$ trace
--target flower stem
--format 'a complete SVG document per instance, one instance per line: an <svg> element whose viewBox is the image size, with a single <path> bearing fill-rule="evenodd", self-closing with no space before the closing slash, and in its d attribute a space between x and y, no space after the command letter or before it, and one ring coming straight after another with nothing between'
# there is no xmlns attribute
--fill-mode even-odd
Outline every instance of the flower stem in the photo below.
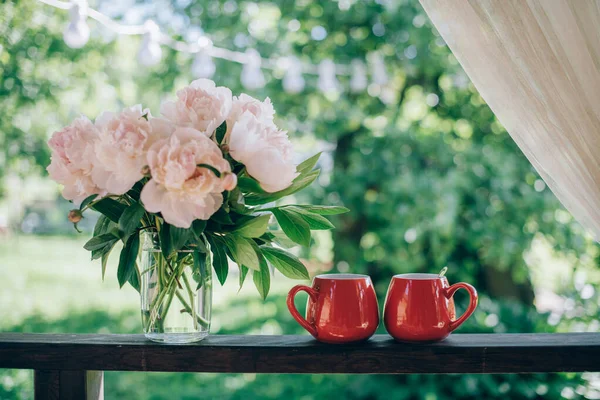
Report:
<svg viewBox="0 0 600 400"><path fill-rule="evenodd" d="M191 314L193 318L194 324L194 329L197 329L197 321L195 317L196 315L194 296L193 292L190 286L189 281L186 275L182 273L182 278L184 282L189 298L191 306Z"/></svg>
<svg viewBox="0 0 600 400"><path fill-rule="evenodd" d="M186 312L193 316L191 308L184 297L181 293L177 292L176 294L178 298L182 304ZM195 317L196 317L197 322L206 326L208 326L209 322L197 314Z"/></svg>
<svg viewBox="0 0 600 400"><path fill-rule="evenodd" d="M164 298L169 293L169 297L162 311L163 319L167 312L173 297L174 293L176 290L174 283L176 280L177 274L176 270L169 278L166 284L163 289L162 283L159 290L159 294L151 306L150 318L148 323L147 330L148 331L150 327L154 325L155 321L161 317L159 309ZM161 258L161 265L159 265L159 273L162 269L164 275L164 265L161 269L163 259ZM166 281L166 276L162 278Z"/></svg>

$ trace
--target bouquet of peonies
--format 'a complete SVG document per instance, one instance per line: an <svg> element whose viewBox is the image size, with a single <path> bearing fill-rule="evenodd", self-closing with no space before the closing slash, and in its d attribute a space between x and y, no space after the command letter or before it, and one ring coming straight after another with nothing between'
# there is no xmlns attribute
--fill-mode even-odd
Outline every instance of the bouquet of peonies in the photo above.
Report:
<svg viewBox="0 0 600 400"><path fill-rule="evenodd" d="M323 216L347 212L343 207L300 205L275 206L275 201L305 188L317 178L319 171L314 169L319 153L296 166L293 162L293 149L286 132L279 129L273 122L275 112L270 100L260 101L244 94L234 98L229 88L217 87L212 80L200 79L178 92L176 100L163 103L160 117L154 117L138 104L119 113L104 112L93 123L85 117L78 118L70 125L54 134L49 142L52 152L52 160L47 169L51 178L64 186L63 196L79 207L68 214L76 229L85 210L92 209L101 213L92 237L83 247L92 252L92 259L101 259L103 277L108 256L117 242L123 242L117 273L120 286L128 282L140 292L144 274L149 275L146 290L150 290L146 329L163 317L170 306L169 298L179 299L182 312L190 314L196 322L199 317L193 309L195 297L183 302L186 293L190 295L210 279L212 265L222 285L228 276L228 258L238 265L241 286L248 271L252 271L254 283L262 296L266 298L270 284L269 264L289 278L308 279L307 269L294 255L281 248L295 244L310 246L311 230L330 229L334 226ZM144 248L152 250L146 261L138 262L141 232L149 238ZM185 272L188 268L197 288L188 282ZM273 229L275 220L281 229Z"/></svg>

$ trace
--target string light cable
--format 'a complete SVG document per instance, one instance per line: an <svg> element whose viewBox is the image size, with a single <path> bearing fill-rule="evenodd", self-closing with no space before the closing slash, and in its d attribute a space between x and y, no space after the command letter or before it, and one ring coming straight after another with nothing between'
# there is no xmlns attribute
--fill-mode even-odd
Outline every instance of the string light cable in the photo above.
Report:
<svg viewBox="0 0 600 400"><path fill-rule="evenodd" d="M160 26L150 19L141 25L123 25L89 6L85 0L64 1L60 0L37 0L42 3L69 12L70 20L63 33L63 39L69 47L77 49L86 46L90 36L90 30L87 24L87 18L91 18L118 35L133 35L142 36L140 48L137 54L138 61L145 66L154 66L162 60L162 46L166 46L176 51L190 54L195 56L191 69L192 74L198 78L211 78L217 69L212 59L217 58L242 64L241 81L247 89L257 89L263 87L266 82L262 69L281 69L286 71L282 80L284 90L289 93L300 93L305 87L304 74L318 75L318 89L324 92L334 92L342 90L337 76L350 76L349 86L352 92L364 91L368 87L367 64L362 59L354 59L350 65L338 64L327 58L317 65L304 62L293 56L286 56L275 59L271 58L263 58L257 50L250 48L243 52L235 51L215 46L210 38L204 35L194 42L186 42L175 39L160 30ZM385 64L382 55L375 52L370 54L371 80L378 85L385 85L388 80Z"/></svg>

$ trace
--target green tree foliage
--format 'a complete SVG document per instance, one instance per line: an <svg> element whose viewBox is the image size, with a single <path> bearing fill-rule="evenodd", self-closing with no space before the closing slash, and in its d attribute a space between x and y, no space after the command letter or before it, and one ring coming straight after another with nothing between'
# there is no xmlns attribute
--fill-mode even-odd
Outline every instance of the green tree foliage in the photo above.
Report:
<svg viewBox="0 0 600 400"><path fill-rule="evenodd" d="M86 95L97 95L95 81L88 79L97 76L98 69L90 58L90 54L103 54L104 47L97 42L93 51L78 52L69 48L63 42L61 32L65 16L48 18L48 10L44 10L41 4L32 1L15 3L7 2L0 3L0 106L3 111L0 120L0 182L8 171L21 175L39 174L49 162L49 150L46 142L48 134L65 123L67 119L85 111L76 108ZM0 184L0 196L3 186Z"/></svg>

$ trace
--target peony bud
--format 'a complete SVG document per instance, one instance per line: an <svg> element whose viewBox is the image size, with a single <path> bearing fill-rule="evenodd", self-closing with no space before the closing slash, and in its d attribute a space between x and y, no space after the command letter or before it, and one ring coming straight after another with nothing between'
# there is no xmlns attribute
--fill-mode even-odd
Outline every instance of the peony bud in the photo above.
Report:
<svg viewBox="0 0 600 400"><path fill-rule="evenodd" d="M151 177L151 173L150 168L148 165L145 165L141 170L141 174L145 177Z"/></svg>
<svg viewBox="0 0 600 400"><path fill-rule="evenodd" d="M76 224L81 221L81 220L83 217L82 213L80 210L76 209L73 209L69 211L68 216L69 221L75 224Z"/></svg>
<svg viewBox="0 0 600 400"><path fill-rule="evenodd" d="M230 191L234 189L236 187L237 183L237 177L238 176L233 173L232 173L227 172L223 173L223 186L225 190Z"/></svg>

